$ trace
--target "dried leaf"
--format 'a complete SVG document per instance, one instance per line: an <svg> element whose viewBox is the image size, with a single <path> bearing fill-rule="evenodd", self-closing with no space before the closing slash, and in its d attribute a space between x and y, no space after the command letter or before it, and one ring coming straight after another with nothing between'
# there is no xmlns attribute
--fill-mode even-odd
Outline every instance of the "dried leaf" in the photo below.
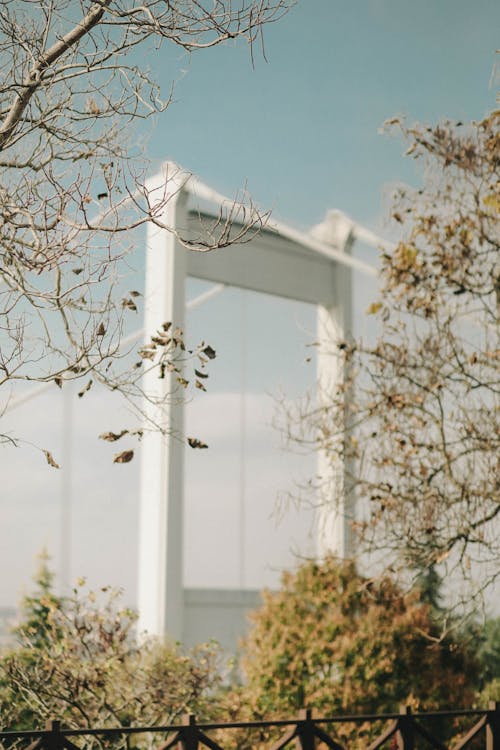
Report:
<svg viewBox="0 0 500 750"><path fill-rule="evenodd" d="M156 352L155 347L150 348L144 347L144 348L140 349L138 353L141 358L144 359L148 359L153 360L155 356Z"/></svg>
<svg viewBox="0 0 500 750"><path fill-rule="evenodd" d="M435 557L435 563L438 564L442 562L449 557L451 551L448 549L446 549L443 551Z"/></svg>
<svg viewBox="0 0 500 750"><path fill-rule="evenodd" d="M196 376L199 378L200 378L204 379L209 377L207 373L202 372L197 369L194 370Z"/></svg>
<svg viewBox="0 0 500 750"><path fill-rule="evenodd" d="M136 290L132 290L128 293L133 297L137 297L142 296L140 292Z"/></svg>
<svg viewBox="0 0 500 750"><path fill-rule="evenodd" d="M130 462L133 458L134 454L134 450L127 450L115 455L112 462L121 464Z"/></svg>
<svg viewBox="0 0 500 750"><path fill-rule="evenodd" d="M208 447L209 446L205 443L196 438L192 438L188 437L187 440L189 446L194 449L207 449Z"/></svg>
<svg viewBox="0 0 500 750"><path fill-rule="evenodd" d="M166 332L169 330L172 324L171 322L164 322L162 325L163 330Z"/></svg>
<svg viewBox="0 0 500 750"><path fill-rule="evenodd" d="M207 345L202 351L208 358L212 360L216 357L216 351L209 345Z"/></svg>
<svg viewBox="0 0 500 750"><path fill-rule="evenodd" d="M86 392L89 391L92 386L94 380L90 379L81 391L78 392L78 396L79 398L83 397Z"/></svg>
<svg viewBox="0 0 500 750"><path fill-rule="evenodd" d="M101 322L98 327L96 333L97 336L104 336L106 332L105 326L104 326L103 322Z"/></svg>
<svg viewBox="0 0 500 750"><path fill-rule="evenodd" d="M123 308L129 309L133 311L137 311L137 307L133 300L130 298L123 298L121 303Z"/></svg>
<svg viewBox="0 0 500 750"><path fill-rule="evenodd" d="M189 381L179 376L178 378L177 376L177 381L181 386L185 388L188 386L189 382Z"/></svg>
<svg viewBox="0 0 500 750"><path fill-rule="evenodd" d="M206 388L203 383L202 383L198 380L196 380L195 383L195 387L205 392L206 392Z"/></svg>
<svg viewBox="0 0 500 750"><path fill-rule="evenodd" d="M104 440L110 442L114 442L118 440L129 432L126 428L119 433L115 433L111 432L103 433L99 435L99 439Z"/></svg>
<svg viewBox="0 0 500 750"><path fill-rule="evenodd" d="M183 339L183 331L181 328L177 327L174 331L172 335L172 339L173 343L177 346L183 351L185 351L185 345Z"/></svg>
<svg viewBox="0 0 500 750"><path fill-rule="evenodd" d="M62 388L62 382L63 382L61 377L55 377L54 380L55 384L60 388Z"/></svg>
<svg viewBox="0 0 500 750"><path fill-rule="evenodd" d="M166 346L170 343L172 339L169 337L162 334L163 335L156 336L152 336L151 339L152 343L162 346Z"/></svg>
<svg viewBox="0 0 500 750"><path fill-rule="evenodd" d="M44 449L42 449L48 464L52 467L58 469L60 468L59 464L56 462L52 455L48 450Z"/></svg>

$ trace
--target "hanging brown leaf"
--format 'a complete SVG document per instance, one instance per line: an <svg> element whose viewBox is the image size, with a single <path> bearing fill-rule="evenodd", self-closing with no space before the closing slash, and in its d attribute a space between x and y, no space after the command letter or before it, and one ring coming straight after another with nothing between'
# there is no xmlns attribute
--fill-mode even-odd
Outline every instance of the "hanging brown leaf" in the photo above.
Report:
<svg viewBox="0 0 500 750"><path fill-rule="evenodd" d="M207 345L202 351L208 358L212 360L216 357L216 351L209 345Z"/></svg>
<svg viewBox="0 0 500 750"><path fill-rule="evenodd" d="M139 291L135 290L132 290L128 293L133 297L137 297L141 296L141 293Z"/></svg>
<svg viewBox="0 0 500 750"><path fill-rule="evenodd" d="M48 464L52 467L58 469L60 468L60 466L55 460L52 455L48 450L44 449L42 449Z"/></svg>
<svg viewBox="0 0 500 750"><path fill-rule="evenodd" d="M198 380L195 381L195 387L205 392L206 392L206 388L203 383Z"/></svg>
<svg viewBox="0 0 500 750"><path fill-rule="evenodd" d="M180 369L171 362L162 362L160 365L160 371L159 378L162 379L165 377L166 372L175 372L180 373ZM182 378L178 381L181 382ZM186 384L189 381L185 381ZM183 385L185 384L181 383Z"/></svg>
<svg viewBox="0 0 500 750"><path fill-rule="evenodd" d="M141 358L153 360L155 356L156 351L156 347L154 345L150 347L152 348L144 347L140 349L138 353Z"/></svg>
<svg viewBox="0 0 500 750"><path fill-rule="evenodd" d="M196 438L187 437L187 441L189 446L194 449L207 449L208 445L205 443Z"/></svg>
<svg viewBox="0 0 500 750"><path fill-rule="evenodd" d="M55 377L54 380L55 384L60 388L62 388L62 378L58 376L59 377Z"/></svg>
<svg viewBox="0 0 500 750"><path fill-rule="evenodd" d="M101 322L98 327L96 333L97 336L104 336L106 332L106 329L103 323L104 322Z"/></svg>
<svg viewBox="0 0 500 750"><path fill-rule="evenodd" d="M200 378L204 379L209 377L207 373L202 372L197 369L194 370L196 376Z"/></svg>
<svg viewBox="0 0 500 750"><path fill-rule="evenodd" d="M83 397L86 392L89 391L92 386L93 382L91 378L81 391L78 392L78 396L79 398Z"/></svg>
<svg viewBox="0 0 500 750"><path fill-rule="evenodd" d="M130 462L133 458L134 454L134 450L127 450L115 455L112 462L121 464Z"/></svg>
<svg viewBox="0 0 500 750"><path fill-rule="evenodd" d="M166 346L170 343L172 339L169 337L162 334L158 336L153 336L151 337L151 341L155 344L162 346Z"/></svg>
<svg viewBox="0 0 500 750"><path fill-rule="evenodd" d="M110 442L114 442L118 440L125 435L129 433L128 429L124 429L119 433L107 432L99 435L99 439L104 440Z"/></svg>
<svg viewBox="0 0 500 750"><path fill-rule="evenodd" d="M173 343L177 346L183 351L185 351L185 345L183 339L183 332L181 328L176 328L173 333L172 335L172 339Z"/></svg>
<svg viewBox="0 0 500 750"><path fill-rule="evenodd" d="M123 308L129 309L133 311L137 311L137 307L133 300L130 298L123 298L121 303Z"/></svg>

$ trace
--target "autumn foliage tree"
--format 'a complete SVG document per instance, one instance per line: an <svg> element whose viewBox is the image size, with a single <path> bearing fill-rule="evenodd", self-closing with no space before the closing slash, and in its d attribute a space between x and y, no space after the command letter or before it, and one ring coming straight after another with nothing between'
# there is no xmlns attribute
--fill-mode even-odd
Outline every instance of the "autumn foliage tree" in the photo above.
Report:
<svg viewBox="0 0 500 750"><path fill-rule="evenodd" d="M500 572L500 443L500 324L500 110L480 122L467 124L444 122L434 127L408 126L398 119L390 123L402 133L408 145L407 155L424 165L422 188L401 187L397 193L392 217L402 236L393 252L381 253L381 295L366 311L377 319L377 341L331 341L331 356L340 360L350 377L337 389L321 395L321 401L290 407L285 425L291 441L310 441L335 463L342 459L349 471L348 483L358 510L354 526L358 548L394 571L414 570L417 577L431 567L443 578L456 571L453 589L448 588L448 605L488 585ZM461 581L475 584L462 588Z"/></svg>
<svg viewBox="0 0 500 750"><path fill-rule="evenodd" d="M280 591L263 593L263 606L252 614L249 633L243 644L244 697L259 715L294 715L304 706L315 709L319 715L382 712L390 712L405 704L421 710L467 705L473 700L477 667L470 651L464 643L449 637L442 640L431 616L429 606L421 603L417 592L405 596L389 577L370 581L357 573L352 562L340 562L328 557L322 564L311 562L303 564L294 572L284 573Z"/></svg>
<svg viewBox="0 0 500 750"><path fill-rule="evenodd" d="M83 580L70 597L60 598L53 593L51 578L47 566L43 565L37 577L36 591L24 600L14 645L0 655L0 711L3 726L22 729L37 726L42 729L48 719L59 719L66 728L75 728L165 725L176 721L184 712L195 712L200 716L206 714L211 703L211 697L219 682L218 653L215 646L201 646L185 654L178 645L151 638L138 641L136 629L137 615L128 608L121 606L118 592L104 588L98 592L86 591ZM147 740L140 738L137 746L147 745Z"/></svg>
<svg viewBox="0 0 500 750"><path fill-rule="evenodd" d="M405 704L417 711L424 711L471 706L475 696L479 666L471 647L472 639L457 635L442 637L440 627L433 619L430 606L421 601L417 591L407 595L388 577L371 580L359 574L352 561L340 561L328 556L322 563L306 562L293 571L284 573L279 591L264 591L262 606L251 614L248 633L242 643L241 666L242 676L241 686L228 691L221 700L225 715L233 721L297 717L303 708L311 709L316 717L395 713ZM329 732L345 747L366 748L385 728L382 722L342 722L329 725ZM240 730L237 742L241 750L270 746L282 736L284 729L246 728ZM439 720L429 722L427 728L444 742L458 729Z"/></svg>

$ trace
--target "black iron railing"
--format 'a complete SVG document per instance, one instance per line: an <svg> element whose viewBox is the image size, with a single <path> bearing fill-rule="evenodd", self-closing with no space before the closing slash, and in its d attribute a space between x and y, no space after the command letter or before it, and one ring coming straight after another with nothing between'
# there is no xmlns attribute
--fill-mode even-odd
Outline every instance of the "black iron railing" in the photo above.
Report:
<svg viewBox="0 0 500 750"><path fill-rule="evenodd" d="M50 720L44 730L8 730L0 732L0 745L4 748L15 748L19 750L83 750L93 744L105 748L121 747L136 748L147 747L151 750L204 750L225 750L241 748L265 748L269 750L281 750L294 746L298 750L318 750L325 748L340 750L363 746L367 750L415 750L422 747L438 750L480 750L500 750L500 703L491 702L487 710L440 711L414 714L409 707L402 707L399 713L391 714L349 715L317 718L308 710L303 710L296 719L242 722L198 723L193 715L186 716L183 722L166 726L77 729L64 729L58 720ZM346 735L341 729L347 725L359 727L361 744L352 739L346 743L338 738ZM434 729L437 723L449 722L454 728L452 738L445 742ZM371 742L363 742L361 738L370 736L369 728L381 728ZM148 736L147 743L140 740Z"/></svg>

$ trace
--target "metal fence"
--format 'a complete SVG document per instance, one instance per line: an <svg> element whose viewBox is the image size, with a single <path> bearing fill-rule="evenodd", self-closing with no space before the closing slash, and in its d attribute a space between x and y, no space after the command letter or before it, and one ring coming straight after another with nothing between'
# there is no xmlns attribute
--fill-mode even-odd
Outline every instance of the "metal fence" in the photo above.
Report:
<svg viewBox="0 0 500 750"><path fill-rule="evenodd" d="M298 750L349 750L350 746L363 747L367 750L414 750L425 747L434 750L480 750L500 750L500 703L491 702L486 710L471 710L413 713L409 707L402 707L399 713L390 714L349 715L316 718L309 709L301 711L298 718L285 720L211 723L198 723L193 715L186 716L181 723L164 726L75 729L63 729L59 721L51 719L43 730L9 730L0 732L0 743L3 748L20 748L24 750L82 750L90 745L104 748L123 747L132 748L147 747L157 750L204 750L228 750L232 748L265 748L269 750L281 750L288 747ZM344 743L339 738L345 735L344 726L358 727L361 744L352 740ZM442 728L448 723L445 735L454 726L453 735L445 744L442 731L436 731L437 726ZM362 739L371 736L374 728L377 732L376 737L367 743Z"/></svg>

